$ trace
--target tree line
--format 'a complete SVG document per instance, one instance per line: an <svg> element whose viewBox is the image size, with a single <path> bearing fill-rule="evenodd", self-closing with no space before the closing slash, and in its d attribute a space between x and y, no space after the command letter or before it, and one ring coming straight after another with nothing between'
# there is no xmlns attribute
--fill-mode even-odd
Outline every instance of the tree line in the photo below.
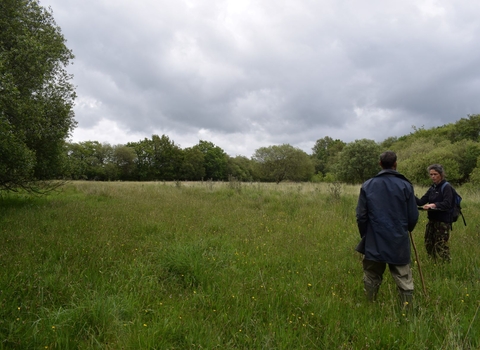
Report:
<svg viewBox="0 0 480 350"><path fill-rule="evenodd" d="M399 159L399 170L415 183L427 185L430 181L426 175L426 167L433 163L440 163L447 169L449 181L459 184L468 183L478 183L480 179L480 115L471 115L454 123L430 129L414 128L411 134L400 137L390 137L382 142L366 139L361 139L348 143L326 136L316 141L310 154L288 144L258 148L250 159L244 156L231 157L221 148L208 141L201 140L197 145L183 149L167 136L154 135L149 139L114 146L93 141L66 144L65 161L65 174L68 178L107 181L198 181L202 180L225 181L232 179L239 181L261 181L265 182L300 181L360 183L375 175L379 171L378 158L380 153L386 150L396 151Z"/></svg>

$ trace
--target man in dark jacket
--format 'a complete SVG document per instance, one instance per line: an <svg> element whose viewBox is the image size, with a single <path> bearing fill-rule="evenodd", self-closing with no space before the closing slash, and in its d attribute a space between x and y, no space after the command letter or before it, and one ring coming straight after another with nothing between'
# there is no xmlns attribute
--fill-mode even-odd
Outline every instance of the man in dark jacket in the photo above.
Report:
<svg viewBox="0 0 480 350"><path fill-rule="evenodd" d="M397 285L401 300L404 305L411 304L413 293L413 280L410 265L410 257L411 253L409 231L413 230L416 225L419 215L412 185L404 176L396 171L397 159L395 152L388 151L381 154L380 159L380 165L382 169L376 176L368 180L362 185L356 210L357 222L360 234L364 243L364 249L360 249L364 256L363 264L365 292L368 300L374 301L383 279L383 274L388 263L390 272Z"/></svg>

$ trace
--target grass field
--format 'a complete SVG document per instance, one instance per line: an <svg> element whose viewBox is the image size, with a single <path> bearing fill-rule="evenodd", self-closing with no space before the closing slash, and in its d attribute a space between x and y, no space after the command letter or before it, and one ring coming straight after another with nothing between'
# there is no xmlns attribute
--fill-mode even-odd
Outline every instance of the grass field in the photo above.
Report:
<svg viewBox="0 0 480 350"><path fill-rule="evenodd" d="M361 256L353 250L359 238L354 216L359 186L324 184L306 184L178 183L120 183L72 182L50 196L32 198L18 194L4 196L0 201L0 349L480 349L480 191L460 189L468 227L456 222L451 235L451 264L439 264L427 258L423 244L423 232L426 221L425 212L413 233L428 293L424 296L418 273L418 262L413 262L416 291L413 310L407 313L399 306L394 282L387 272L376 304L367 304L363 294ZM425 189L416 189L421 196Z"/></svg>

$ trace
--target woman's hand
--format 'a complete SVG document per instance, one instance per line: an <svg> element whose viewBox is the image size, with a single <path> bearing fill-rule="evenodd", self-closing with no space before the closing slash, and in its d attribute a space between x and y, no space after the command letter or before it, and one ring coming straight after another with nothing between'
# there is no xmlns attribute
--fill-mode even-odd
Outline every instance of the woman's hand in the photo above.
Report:
<svg viewBox="0 0 480 350"><path fill-rule="evenodd" d="M429 203L431 204L427 204L423 206L423 209L426 210L431 209L435 209L436 207L435 203Z"/></svg>

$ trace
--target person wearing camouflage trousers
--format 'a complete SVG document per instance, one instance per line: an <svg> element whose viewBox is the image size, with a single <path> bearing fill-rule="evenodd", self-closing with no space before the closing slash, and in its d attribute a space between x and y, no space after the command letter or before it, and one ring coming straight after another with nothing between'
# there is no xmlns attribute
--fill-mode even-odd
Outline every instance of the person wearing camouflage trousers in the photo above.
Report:
<svg viewBox="0 0 480 350"><path fill-rule="evenodd" d="M434 259L438 258L446 262L450 261L450 252L448 243L450 234L452 220L450 210L453 205L454 193L450 184L446 184L442 190L442 186L446 181L445 176L445 172L442 166L438 164L433 164L426 168L433 183L432 185L420 199L416 197L417 205L422 206L423 210L428 210L428 221L425 232L425 247L428 255Z"/></svg>

